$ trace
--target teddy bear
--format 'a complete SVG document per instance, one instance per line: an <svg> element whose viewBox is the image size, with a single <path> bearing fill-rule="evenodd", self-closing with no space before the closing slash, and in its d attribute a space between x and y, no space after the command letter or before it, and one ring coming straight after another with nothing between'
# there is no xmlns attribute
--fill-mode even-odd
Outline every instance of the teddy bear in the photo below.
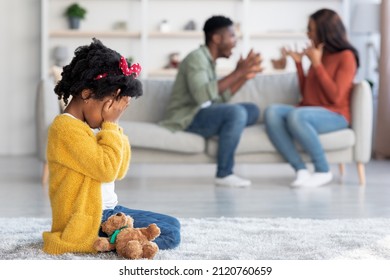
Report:
<svg viewBox="0 0 390 280"><path fill-rule="evenodd" d="M159 249L156 243L152 241L160 235L160 229L156 224L152 224L147 227L141 228L134 228L133 223L134 221L132 217L120 212L111 216L101 225L102 231L106 233L109 237L108 238L100 237L94 242L94 247L98 252L103 252L115 250L119 256L130 259L153 259Z"/></svg>

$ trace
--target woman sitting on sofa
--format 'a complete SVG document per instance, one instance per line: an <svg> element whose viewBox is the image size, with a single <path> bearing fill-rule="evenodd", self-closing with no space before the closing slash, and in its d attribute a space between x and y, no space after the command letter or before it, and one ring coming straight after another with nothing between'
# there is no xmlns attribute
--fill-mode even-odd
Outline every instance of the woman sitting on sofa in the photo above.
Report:
<svg viewBox="0 0 390 280"><path fill-rule="evenodd" d="M317 187L329 183L333 177L319 139L319 134L326 133L347 128L350 122L350 96L356 71L359 64L359 59L357 51L349 42L346 35L346 30L339 15L334 11L327 9L322 9L309 16L307 35L312 43L301 52L286 49L287 55L293 58L296 65L301 93L301 100L298 106L275 104L268 107L265 112L265 122L267 134L275 147L296 171L296 179L292 182L291 187ZM314 173L309 172L297 149L297 142L310 157L314 167ZM302 63L303 56L307 56L311 63L310 69L306 75L303 70Z"/></svg>

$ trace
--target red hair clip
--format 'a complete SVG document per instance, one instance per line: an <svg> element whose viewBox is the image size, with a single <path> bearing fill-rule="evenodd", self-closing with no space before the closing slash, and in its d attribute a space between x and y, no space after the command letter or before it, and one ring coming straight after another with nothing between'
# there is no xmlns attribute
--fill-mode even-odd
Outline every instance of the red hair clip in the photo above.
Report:
<svg viewBox="0 0 390 280"><path fill-rule="evenodd" d="M108 73L102 73L104 74L100 74L95 77L94 80L97 80L107 77Z"/></svg>
<svg viewBox="0 0 390 280"><path fill-rule="evenodd" d="M122 56L120 59L120 61L119 66L125 76L128 76L132 74L135 74L135 78L138 77L142 69L140 65L138 63L134 64L132 64L129 68L128 65L127 60Z"/></svg>
<svg viewBox="0 0 390 280"><path fill-rule="evenodd" d="M127 76L134 74L134 76L136 79L139 75L142 69L142 68L139 63L132 64L129 68L128 65L127 60L122 56L121 56L119 64L119 67L124 75ZM104 78L108 76L108 73L102 73L104 74L100 74L95 77L94 80L98 80Z"/></svg>

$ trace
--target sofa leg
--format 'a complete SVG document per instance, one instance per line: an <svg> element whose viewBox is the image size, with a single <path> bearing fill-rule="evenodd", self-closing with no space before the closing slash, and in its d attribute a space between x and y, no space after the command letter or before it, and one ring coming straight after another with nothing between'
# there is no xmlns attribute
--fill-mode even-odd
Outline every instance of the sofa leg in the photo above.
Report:
<svg viewBox="0 0 390 280"><path fill-rule="evenodd" d="M344 163L340 163L339 166L339 170L341 178L342 177L345 175L345 164Z"/></svg>
<svg viewBox="0 0 390 280"><path fill-rule="evenodd" d="M339 183L342 184L343 184L344 180L345 170L345 164L343 163L341 163L338 165L339 169Z"/></svg>
<svg viewBox="0 0 390 280"><path fill-rule="evenodd" d="M365 186L366 184L365 171L365 167L363 163L357 163L357 168L359 177L359 181L361 186Z"/></svg>
<svg viewBox="0 0 390 280"><path fill-rule="evenodd" d="M43 167L42 176L41 180L42 186L46 186L47 182L48 182L49 172L48 164L49 163L45 162Z"/></svg>

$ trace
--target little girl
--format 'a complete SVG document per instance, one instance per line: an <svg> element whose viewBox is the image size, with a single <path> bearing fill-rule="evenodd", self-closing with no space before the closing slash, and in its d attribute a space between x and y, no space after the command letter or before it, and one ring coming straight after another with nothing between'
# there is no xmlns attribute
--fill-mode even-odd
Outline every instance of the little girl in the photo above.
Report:
<svg viewBox="0 0 390 280"><path fill-rule="evenodd" d="M142 83L136 79L141 69L138 63L129 67L125 58L102 44L99 40L94 39L90 45L77 48L71 63L63 68L62 78L53 90L67 105L64 114L57 116L49 128L47 154L49 169L49 193L52 211L52 231L43 233L44 251L50 254L60 254L69 252L96 253L92 245L99 235L104 236L100 230L100 224L113 214L122 212L133 217L135 227L144 227L156 222L162 233L155 241L161 250L175 248L180 242L180 223L176 218L161 214L145 211L129 209L118 204L114 181L123 178L128 170L131 154L129 142L117 122L129 104L132 97L136 98L142 95Z"/></svg>

